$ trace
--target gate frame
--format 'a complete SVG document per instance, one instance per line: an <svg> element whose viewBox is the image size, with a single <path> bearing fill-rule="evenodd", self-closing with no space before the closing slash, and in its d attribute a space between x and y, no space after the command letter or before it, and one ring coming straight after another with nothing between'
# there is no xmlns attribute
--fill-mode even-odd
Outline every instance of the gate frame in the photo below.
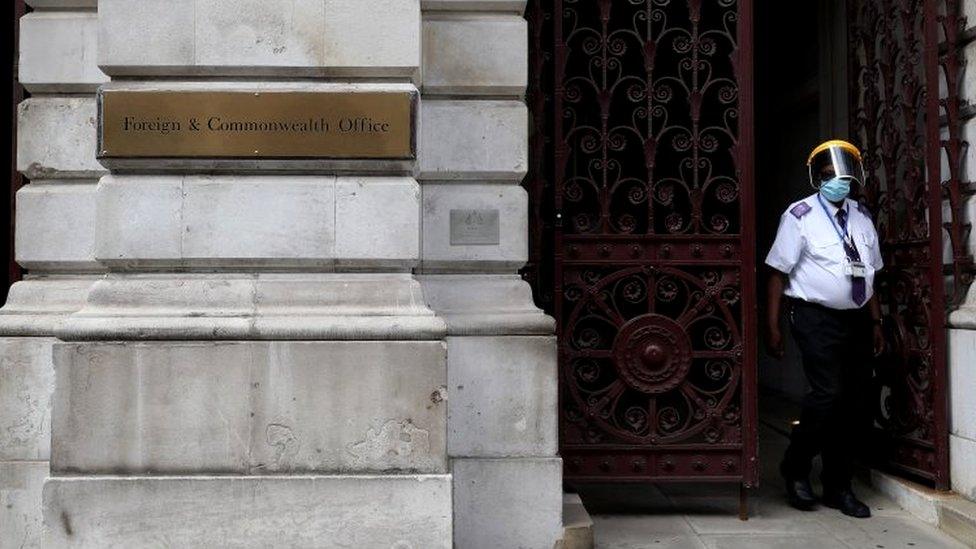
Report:
<svg viewBox="0 0 976 549"><path fill-rule="evenodd" d="M739 231L732 235L740 248L738 265L726 267L737 271L739 278L736 288L741 293L741 309L737 319L741 337L742 360L738 367L740 374L737 402L740 410L739 473L725 476L684 476L628 475L598 477L601 482L632 482L638 480L657 482L707 482L738 483L740 487L740 517L745 518L747 489L757 486L759 481L757 376L758 318L755 199L754 56L754 0L738 0L736 7L735 37L736 48L732 57L732 76L736 81L738 114L736 140L734 145L738 198ZM557 334L562 335L564 327L558 312L561 308L563 245L561 210L562 197L555 190L555 181L550 181L553 206L551 213L546 211L547 204L543 203L546 164L547 136L553 137L551 155L558 159L563 157L556 149L562 146L562 122L559 116L552 117L552 128L547 127L547 99L542 89L542 81L566 61L566 45L557 43L556 37L562 36L561 0L552 0L551 44L546 44L543 23L547 14L538 1L528 9L530 48L534 53L529 60L533 71L527 96L536 133L530 138L533 156L526 184L530 195L536 199L530 206L532 250L523 276L534 282L538 304L555 316L557 321ZM542 233L551 227L553 241L553 271L547 273L542 249L548 245ZM561 92L561 81L552 81L552 98ZM560 389L560 413L562 417L563 394ZM547 48L554 49L553 55L545 57ZM575 477L580 482L598 479ZM687 237L692 239L704 236L699 234ZM550 287L555 296L546 295Z"/></svg>
<svg viewBox="0 0 976 549"><path fill-rule="evenodd" d="M892 243L881 242L888 266L880 275L881 281L913 265L907 261L923 259L927 263L911 271L916 278L925 278L922 284L912 283L909 289L920 295L910 300L926 315L925 322L911 325L926 328L926 336L919 341L911 340L907 346L892 345L894 352L927 355L929 374L922 411L912 413L922 416L929 412L932 421L922 420L929 431L925 438L917 438L896 429L916 428L914 423L896 424L895 430L885 433L885 424L876 429L881 438L883 454L872 456L880 467L930 483L938 490L950 489L948 363L948 313L964 299L973 275L973 260L968 251L966 240L970 227L962 221L964 196L973 194L972 183L961 181L961 162L966 143L960 138L962 117L959 80L961 48L971 40L961 40L963 19L959 14L959 0L915 0L890 3L873 0L846 0L848 16L850 135L860 136L863 128L877 143L868 148L872 138L865 145L866 153L876 157L885 135L878 135L878 123L862 128L858 121L868 106L861 107L861 93L868 88L862 80L883 59L881 53L875 53L861 65L859 49L869 43L873 48L864 54L882 51L874 41L875 28L868 29L869 39L859 37L866 32L856 24L872 25L887 18L911 13L920 15L922 19L912 21L914 34L905 37L887 24L883 30L896 41L896 47L911 47L920 57L906 69L900 63L892 71L913 70L926 101L917 107L924 111L924 120L913 127L916 133L908 135L896 134L899 138L925 140L915 151L920 151L925 172L914 181L924 185L925 224L915 224L927 230L927 242L896 237ZM877 90L870 93L880 106L875 121L891 115L889 109L904 109L902 102L888 96L895 93L890 84L884 87L884 98ZM890 196L896 191L905 189L896 176L882 188L867 187L870 202L881 200L874 192L882 190ZM874 7L866 13L879 15L875 21L859 21L863 8ZM876 74L867 84L879 89L884 82ZM882 303L889 318L901 311ZM895 363L911 364L906 356L894 354ZM892 399L894 410L913 404ZM946 83L944 98L938 97L943 77ZM893 166L881 164L887 178ZM947 251L952 253L949 262L945 261ZM889 226L896 220L889 214ZM910 250L924 252L914 256ZM948 170L943 173L943 158ZM908 203L909 212L915 203ZM890 24L905 24L899 20ZM898 72L888 78L898 78ZM945 130L947 139L940 137Z"/></svg>
<svg viewBox="0 0 976 549"><path fill-rule="evenodd" d="M941 166L943 150L950 162L948 180L943 182L940 170L927 170L928 204L950 203L950 215L944 220L942 208L930 208L928 252L932 258L943 258L942 229L948 230L953 262L945 272L942 261L935 259L926 267L933 284L932 313L933 370L934 436L938 473L933 479L936 489L949 489L947 358L947 309L958 303L973 275L973 261L966 248L965 236L969 228L960 221L962 198L973 192L971 183L960 181L959 163L964 144L960 138L960 108L958 82L960 46L970 42L957 26L958 9L943 18L934 17L941 2L957 6L957 0L923 0L925 17L923 58L926 89L937 89L942 71L948 81L949 96L943 105L936 94L927 94L925 105L927 120L939 120L940 107L945 109L944 119L948 121L948 140L940 140L940 124L925 124L925 161L928 166ZM606 482L644 480L658 482L705 481L740 482L743 489L758 486L758 401L757 372L759 324L758 310L756 226L754 64L755 25L754 0L739 0L737 7L735 73L737 79L739 114L736 165L739 187L741 262L739 266L743 304L741 313L743 348L741 391L742 464L740 477L728 478L625 476L599 478ZM530 137L533 154L525 186L534 200L530 212L530 257L523 276L534 283L538 303L552 315L562 290L562 220L557 217L562 199L550 188L554 205L542 203L546 173L547 147L559 147L562 143L546 143L546 137L561 135L561 120L553 116L551 131L547 131L548 98L542 92L541 81L566 60L565 46L559 47L553 35L547 44L541 23L547 15L537 1L528 10L530 45L536 52L530 58L531 76L527 100L535 125L535 134ZM562 0L551 0L553 8L550 30L561 25ZM542 250L553 244L553 270L547 271ZM955 276L954 296L946 296L943 275ZM945 42L939 43L939 26L945 33ZM549 230L554 242L547 242L544 230ZM552 56L545 57L546 48L555 49ZM556 295L545 295L551 288ZM563 396L560 390L560 415Z"/></svg>
<svg viewBox="0 0 976 549"><path fill-rule="evenodd" d="M936 489L948 490L950 486L949 473L948 439L947 340L947 328L946 289L943 274L943 214L941 162L942 142L940 136L940 122L939 74L940 70L937 9L936 0L924 0L924 44L923 56L925 65L926 95L926 152L929 230L929 278L932 285L930 329L929 341L932 346L933 383L932 402L934 409L934 439L936 460L934 482ZM947 88L950 103L955 94ZM948 6L956 0L945 0Z"/></svg>

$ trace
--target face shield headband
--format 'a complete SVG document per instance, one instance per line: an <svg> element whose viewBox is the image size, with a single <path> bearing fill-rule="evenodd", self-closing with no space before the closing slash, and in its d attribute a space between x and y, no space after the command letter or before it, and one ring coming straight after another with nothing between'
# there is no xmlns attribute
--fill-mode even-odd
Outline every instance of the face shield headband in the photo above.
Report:
<svg viewBox="0 0 976 549"><path fill-rule="evenodd" d="M849 179L852 183L863 184L864 176L863 167L858 155L848 147L841 145L831 145L819 151L809 161L809 173L811 185L817 190L823 182L835 177Z"/></svg>

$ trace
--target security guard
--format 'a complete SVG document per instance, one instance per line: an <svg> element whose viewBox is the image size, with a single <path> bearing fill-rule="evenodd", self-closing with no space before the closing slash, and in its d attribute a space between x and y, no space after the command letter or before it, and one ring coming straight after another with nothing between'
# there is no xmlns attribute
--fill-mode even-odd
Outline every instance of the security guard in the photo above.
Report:
<svg viewBox="0 0 976 549"><path fill-rule="evenodd" d="M859 150L849 142L834 139L816 146L807 159L811 186L818 192L790 205L782 215L774 243L764 262L772 268L768 288L768 347L771 355L781 359L785 350L780 325L781 296L788 296L790 329L799 348L809 389L804 399L800 422L795 425L780 470L785 479L790 504L807 511L815 507L816 499L808 479L814 455L822 454L823 503L853 517L870 517L870 509L851 492L852 463L859 441L863 439L871 417L870 401L871 357L883 352L880 305L873 295L874 276L883 266L878 237L867 208L850 198L852 185L861 186L865 178Z"/></svg>

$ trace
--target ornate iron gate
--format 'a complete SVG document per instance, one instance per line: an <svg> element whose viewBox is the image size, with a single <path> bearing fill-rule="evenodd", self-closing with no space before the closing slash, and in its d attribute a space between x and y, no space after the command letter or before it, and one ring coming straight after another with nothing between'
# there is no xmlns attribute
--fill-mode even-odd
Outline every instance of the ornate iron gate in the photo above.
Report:
<svg viewBox="0 0 976 549"><path fill-rule="evenodd" d="M961 206L970 184L960 181L964 144L960 138L960 33L964 24L959 15L958 0L849 0L849 23L851 134L863 146L867 177L865 199L875 215L886 265L877 282L887 321L890 351L875 373L879 457L895 470L931 481L939 489L949 488L946 368L946 312L963 297L972 277L972 258L967 255L965 243L969 227L961 222ZM939 98L940 78L943 83L943 97Z"/></svg>
<svg viewBox="0 0 976 549"><path fill-rule="evenodd" d="M534 117L533 162L527 184L531 197L534 234L532 259L526 273L535 283L541 303L557 319L560 371L560 440L566 480L707 480L739 482L748 487L756 483L755 312L754 265L751 0L538 0L529 6L534 78L528 94ZM552 272L540 258L555 256Z"/></svg>

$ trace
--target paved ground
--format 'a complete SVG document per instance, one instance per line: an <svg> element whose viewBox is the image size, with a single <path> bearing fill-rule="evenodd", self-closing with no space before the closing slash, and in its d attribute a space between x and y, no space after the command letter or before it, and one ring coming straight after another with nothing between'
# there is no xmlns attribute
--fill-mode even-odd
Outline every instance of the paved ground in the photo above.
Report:
<svg viewBox="0 0 976 549"><path fill-rule="evenodd" d="M844 516L838 511L824 507L812 512L797 511L787 505L782 495L783 484L775 470L786 441L784 436L764 425L760 430L763 464L761 489L750 496L750 520L741 522L737 517L738 489L733 487L673 485L603 485L581 488L580 494L594 521L596 548L602 549L717 548L725 549L742 548L758 549L769 548L806 549L845 548L870 549L910 548L917 549L966 547L936 528L916 519L889 500L858 482L854 491L872 508L873 518L855 519Z"/></svg>

